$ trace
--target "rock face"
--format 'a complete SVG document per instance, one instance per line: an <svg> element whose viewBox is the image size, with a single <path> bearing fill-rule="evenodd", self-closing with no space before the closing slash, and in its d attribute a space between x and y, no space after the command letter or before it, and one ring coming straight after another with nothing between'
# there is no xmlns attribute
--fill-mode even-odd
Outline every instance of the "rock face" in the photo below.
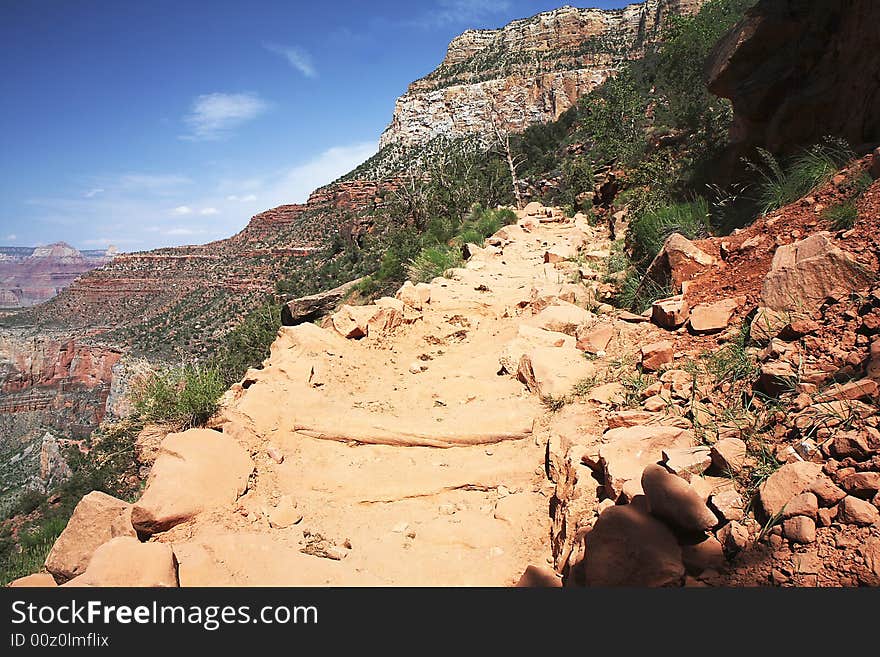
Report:
<svg viewBox="0 0 880 657"><path fill-rule="evenodd" d="M63 457L64 448L74 441L86 438L105 417L114 371L121 357L120 351L104 346L87 344L51 333L37 334L27 330L0 330L0 492L0 499L16 496L24 487L45 491L66 477L69 471ZM55 440L56 434L64 439Z"/></svg>
<svg viewBox="0 0 880 657"><path fill-rule="evenodd" d="M864 72L880 70L880 54L874 32L864 26L880 24L880 5L873 0L840 0L836 2L810 2L803 0L760 0L747 14L745 19L717 45L709 64L707 76L711 92L734 102L734 124L731 135L741 152L754 145L761 145L773 152L789 152L813 143L830 134L842 136L855 147L880 142L880 88L875 77Z"/></svg>
<svg viewBox="0 0 880 657"><path fill-rule="evenodd" d="M177 587L178 583L176 558L170 545L155 543L141 543L135 538L122 536L112 539L98 548L95 552L85 572L69 582L67 586L80 587Z"/></svg>
<svg viewBox="0 0 880 657"><path fill-rule="evenodd" d="M34 248L10 247L0 247L0 308L17 308L31 306L48 300L70 285L75 279L87 272L111 262L116 250L112 247L106 251L87 251L81 252L62 242L46 246Z"/></svg>
<svg viewBox="0 0 880 657"><path fill-rule="evenodd" d="M661 25L670 15L698 12L703 0L649 0L617 10L581 9L568 6L514 22L495 30L469 30L452 41L442 64L426 77L411 84L406 94L397 101L393 119L380 140L380 147L393 145L412 146L426 143L437 137L454 138L473 133L488 134L493 118L504 130L520 131L533 124L552 121L615 72L622 62L642 56L646 45L658 38Z"/></svg>

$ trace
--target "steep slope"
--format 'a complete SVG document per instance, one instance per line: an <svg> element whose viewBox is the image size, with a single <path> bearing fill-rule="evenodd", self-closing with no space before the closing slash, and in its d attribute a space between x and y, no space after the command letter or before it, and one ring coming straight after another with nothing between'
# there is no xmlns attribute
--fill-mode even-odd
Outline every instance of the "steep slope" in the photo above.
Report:
<svg viewBox="0 0 880 657"><path fill-rule="evenodd" d="M497 30L470 30L453 40L441 65L427 76L411 84L406 94L397 101L392 121L381 137L380 146L416 146L440 137L453 139L471 134L491 134L493 121L502 129L516 132L536 123L544 123L556 119L578 99L602 83L622 62L642 56L647 45L657 40L664 22L671 16L696 13L704 0L647 0L619 10L578 9L569 6L513 22Z"/></svg>

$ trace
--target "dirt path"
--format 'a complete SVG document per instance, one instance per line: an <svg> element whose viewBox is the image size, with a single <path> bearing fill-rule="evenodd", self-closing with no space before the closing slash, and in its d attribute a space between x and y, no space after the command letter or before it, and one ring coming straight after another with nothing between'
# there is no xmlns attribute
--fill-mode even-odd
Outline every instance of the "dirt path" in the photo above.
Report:
<svg viewBox="0 0 880 657"><path fill-rule="evenodd" d="M577 262L544 263L548 251L560 254L607 249L607 238L581 221L564 220L557 212L553 221L526 220L503 230L498 245L481 251L448 277L399 295L421 308L406 307L386 331L372 328L363 340L344 339L337 331L308 324L283 329L265 369L253 372L222 415L223 431L248 450L256 466L246 494L232 507L199 514L155 538L174 545L181 585L511 585L529 564L547 564L550 552L550 501L554 488L546 476L547 410L534 390L554 383L536 369L532 390L501 368L506 356L516 362L530 349L575 353L573 337L547 331L532 310L562 298L587 297L588 287L569 284ZM591 364L578 352L574 374L591 372ZM271 522L284 509L291 518ZM150 486L162 488L153 476Z"/></svg>

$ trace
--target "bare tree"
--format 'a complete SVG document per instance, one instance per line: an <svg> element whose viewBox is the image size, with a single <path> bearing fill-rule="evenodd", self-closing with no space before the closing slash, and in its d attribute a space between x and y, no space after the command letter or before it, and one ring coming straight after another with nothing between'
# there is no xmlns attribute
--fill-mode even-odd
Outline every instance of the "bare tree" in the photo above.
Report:
<svg viewBox="0 0 880 657"><path fill-rule="evenodd" d="M492 136L495 146L499 148L506 160L510 173L517 210L523 207L522 197L519 188L519 180L517 172L517 168L524 162L524 158L520 155L514 154L510 140L510 131L504 127L504 122L502 118L496 102L494 98L490 97L489 102L490 110L489 115L490 125L492 129Z"/></svg>

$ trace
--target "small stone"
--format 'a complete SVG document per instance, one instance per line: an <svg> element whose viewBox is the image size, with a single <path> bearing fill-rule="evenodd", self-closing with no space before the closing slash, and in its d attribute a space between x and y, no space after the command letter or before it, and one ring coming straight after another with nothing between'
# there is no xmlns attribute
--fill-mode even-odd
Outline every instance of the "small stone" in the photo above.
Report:
<svg viewBox="0 0 880 657"><path fill-rule="evenodd" d="M786 538L796 543L807 544L815 542L816 538L816 526L813 520L804 516L797 516L785 519L783 523L783 532Z"/></svg>
<svg viewBox="0 0 880 657"><path fill-rule="evenodd" d="M874 506L868 502L852 496L847 496L839 503L838 510L837 521L843 524L851 524L860 526L875 525L880 525L880 511Z"/></svg>
<svg viewBox="0 0 880 657"><path fill-rule="evenodd" d="M693 475L701 475L708 469L712 462L709 448L704 446L697 446L685 448L672 448L663 450L662 455L665 467L673 473L689 482Z"/></svg>
<svg viewBox="0 0 880 657"><path fill-rule="evenodd" d="M391 531L394 533L403 534L407 529L409 525L405 522L401 522L393 527Z"/></svg>
<svg viewBox="0 0 880 657"><path fill-rule="evenodd" d="M736 490L731 488L712 495L709 499L709 504L724 521L741 521L744 516L744 502L741 496Z"/></svg>
<svg viewBox="0 0 880 657"><path fill-rule="evenodd" d="M420 374L423 370L423 366L420 362L415 361L410 364L408 369L410 373L415 374Z"/></svg>
<svg viewBox="0 0 880 657"><path fill-rule="evenodd" d="M270 445L266 451L268 456L274 461L279 464L283 463L285 457L284 456L280 449L273 445Z"/></svg>
<svg viewBox="0 0 880 657"><path fill-rule="evenodd" d="M646 411L653 413L657 413L666 409L670 406L671 402L670 400L666 399L659 395L654 395L645 400L643 406Z"/></svg>
<svg viewBox="0 0 880 657"><path fill-rule="evenodd" d="M642 366L645 371L657 371L664 366L672 363L674 358L673 353L673 344L668 341L663 341L643 346L641 350L642 358Z"/></svg>
<svg viewBox="0 0 880 657"><path fill-rule="evenodd" d="M739 473L744 466L747 453L746 443L739 438L725 438L714 444L711 449L711 459L715 466L723 472L728 473Z"/></svg>
<svg viewBox="0 0 880 657"><path fill-rule="evenodd" d="M816 495L811 492L806 492L792 498L785 506L782 512L782 517L786 519L798 516L803 516L808 517L814 520L817 518L818 510L818 503Z"/></svg>
<svg viewBox="0 0 880 657"><path fill-rule="evenodd" d="M272 528L279 529L283 529L299 523L303 518L302 513L298 512L296 508L296 503L290 495L285 495L280 498L278 503L275 507L268 515L269 524Z"/></svg>
<svg viewBox="0 0 880 657"><path fill-rule="evenodd" d="M727 553L734 554L747 548L749 544L749 537L748 530L738 522L734 521L725 525L719 529L716 535Z"/></svg>

